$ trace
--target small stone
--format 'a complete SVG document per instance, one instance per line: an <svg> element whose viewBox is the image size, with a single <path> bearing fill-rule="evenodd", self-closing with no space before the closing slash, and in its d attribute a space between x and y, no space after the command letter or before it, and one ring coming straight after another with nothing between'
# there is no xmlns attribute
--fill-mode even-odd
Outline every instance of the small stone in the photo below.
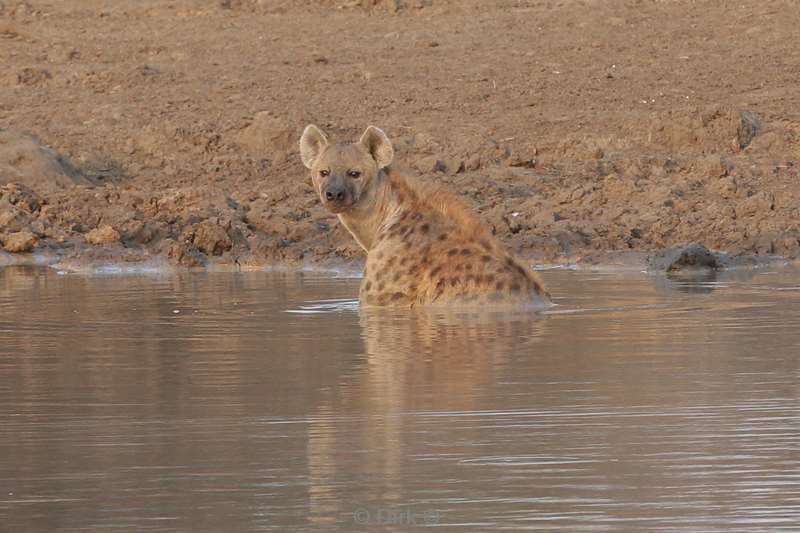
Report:
<svg viewBox="0 0 800 533"><path fill-rule="evenodd" d="M479 154L474 154L469 157L465 163L465 169L468 171L475 171L480 168L482 163L481 158Z"/></svg>
<svg viewBox="0 0 800 533"><path fill-rule="evenodd" d="M33 213L38 212L45 203L44 199L33 190L20 183L10 183L4 186L0 186L0 198L19 209L28 213Z"/></svg>
<svg viewBox="0 0 800 533"><path fill-rule="evenodd" d="M160 242L160 249L161 253L165 253L172 263L187 267L205 266L205 256L189 243L183 242L177 242L167 237Z"/></svg>
<svg viewBox="0 0 800 533"><path fill-rule="evenodd" d="M537 164L537 160L532 157L523 156L519 154L512 154L508 161L508 165L512 167L525 168L535 168Z"/></svg>
<svg viewBox="0 0 800 533"><path fill-rule="evenodd" d="M509 230L512 234L516 234L521 231L525 231L530 229L530 225L524 220L520 217L518 212L514 212L508 217L504 217L504 220L508 226Z"/></svg>
<svg viewBox="0 0 800 533"><path fill-rule="evenodd" d="M446 172L447 167L445 162L435 156L429 156L420 159L415 162L415 166L421 173L440 172Z"/></svg>
<svg viewBox="0 0 800 533"><path fill-rule="evenodd" d="M722 267L716 255L710 251L702 243L692 243L687 245L672 248L661 251L648 259L649 266L656 270L668 272L675 272L683 270L700 269L710 269L715 270Z"/></svg>
<svg viewBox="0 0 800 533"><path fill-rule="evenodd" d="M88 232L85 236L86 241L90 244L95 245L104 245L114 243L120 241L120 234L112 227L108 225L103 225Z"/></svg>
<svg viewBox="0 0 800 533"><path fill-rule="evenodd" d="M17 83L20 85L32 86L41 84L52 78L52 76L48 70L41 68L23 68L17 75Z"/></svg>
<svg viewBox="0 0 800 533"><path fill-rule="evenodd" d="M200 251L208 255L219 256L231 249L233 244L231 239L225 229L209 219L196 225L184 234L184 240L190 242Z"/></svg>
<svg viewBox="0 0 800 533"><path fill-rule="evenodd" d="M22 253L32 251L38 242L37 238L33 233L26 231L18 231L2 237L3 247L5 250L11 253Z"/></svg>
<svg viewBox="0 0 800 533"><path fill-rule="evenodd" d="M755 113L748 111L742 111L740 114L740 124L737 131L737 139L739 148L743 149L747 147L761 130L762 128L761 122L759 118Z"/></svg>
<svg viewBox="0 0 800 533"><path fill-rule="evenodd" d="M451 174L455 174L463 172L465 168L464 162L460 159L455 157L449 157L442 161L444 167L442 172L446 172Z"/></svg>
<svg viewBox="0 0 800 533"><path fill-rule="evenodd" d="M465 171L465 163L460 159L452 157L448 158L439 158L435 156L428 156L416 161L415 165L418 170L423 173L428 173L433 172L455 174Z"/></svg>
<svg viewBox="0 0 800 533"><path fill-rule="evenodd" d="M727 159L717 155L713 155L698 160L695 166L700 177L707 178L720 178L728 175L733 167L732 163Z"/></svg>

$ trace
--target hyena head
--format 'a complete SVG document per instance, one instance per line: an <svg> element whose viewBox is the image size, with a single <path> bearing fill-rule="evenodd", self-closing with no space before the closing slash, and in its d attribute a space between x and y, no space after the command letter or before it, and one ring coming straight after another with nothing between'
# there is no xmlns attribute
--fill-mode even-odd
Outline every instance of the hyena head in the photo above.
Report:
<svg viewBox="0 0 800 533"><path fill-rule="evenodd" d="M373 126L369 126L362 135L359 141L354 143L329 143L327 136L315 125L307 125L300 139L300 153L303 164L311 171L313 183L324 206L333 213L342 213L358 207L360 201L366 197L371 188L376 182L380 171L391 163L394 154L391 142L383 131Z"/></svg>

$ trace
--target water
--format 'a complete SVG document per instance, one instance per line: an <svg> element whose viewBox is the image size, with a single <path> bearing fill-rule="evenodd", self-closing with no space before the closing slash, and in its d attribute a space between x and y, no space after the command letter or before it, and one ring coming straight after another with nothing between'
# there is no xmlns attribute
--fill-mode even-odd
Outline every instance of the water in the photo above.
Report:
<svg viewBox="0 0 800 533"><path fill-rule="evenodd" d="M0 269L0 531L186 531L197 532L270 531L376 531L753 532L800 531L800 273L793 271L742 273L724 279L680 282L654 276L552 271L543 274L559 305L551 313L472 314L359 310L354 299L359 279L303 274L227 273L89 276L38 269Z"/></svg>

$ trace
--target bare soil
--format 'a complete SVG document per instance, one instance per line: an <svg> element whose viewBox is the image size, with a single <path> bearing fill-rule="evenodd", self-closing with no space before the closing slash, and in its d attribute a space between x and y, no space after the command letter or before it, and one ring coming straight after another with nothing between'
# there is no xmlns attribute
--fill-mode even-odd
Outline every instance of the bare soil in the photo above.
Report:
<svg viewBox="0 0 800 533"><path fill-rule="evenodd" d="M355 263L364 255L349 234L320 205L297 155L296 142L304 125L313 121L338 139L355 139L368 123L382 127L396 143L397 161L411 173L449 183L514 250L535 262L565 262L612 254L653 251L692 241L735 255L800 257L800 6L793 0L175 0L0 0L0 244L0 263L32 253L74 260L140 261L162 257L177 265L236 264L243 266Z"/></svg>

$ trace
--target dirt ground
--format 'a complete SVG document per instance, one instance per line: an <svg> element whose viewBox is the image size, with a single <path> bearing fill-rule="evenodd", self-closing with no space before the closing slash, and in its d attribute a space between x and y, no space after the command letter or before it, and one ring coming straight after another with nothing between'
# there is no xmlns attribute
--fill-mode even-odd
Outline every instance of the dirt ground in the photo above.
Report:
<svg viewBox="0 0 800 533"><path fill-rule="evenodd" d="M235 264L243 266L357 263L364 255L349 234L319 204L295 149L303 126L313 121L338 139L355 139L368 123L382 127L395 142L397 162L410 173L449 183L511 247L532 261L546 263L575 261L609 252L651 251L692 241L736 255L800 257L800 6L793 0L349 0L0 0L0 243L0 263L34 254L74 260L135 262L163 257L174 265Z"/></svg>

